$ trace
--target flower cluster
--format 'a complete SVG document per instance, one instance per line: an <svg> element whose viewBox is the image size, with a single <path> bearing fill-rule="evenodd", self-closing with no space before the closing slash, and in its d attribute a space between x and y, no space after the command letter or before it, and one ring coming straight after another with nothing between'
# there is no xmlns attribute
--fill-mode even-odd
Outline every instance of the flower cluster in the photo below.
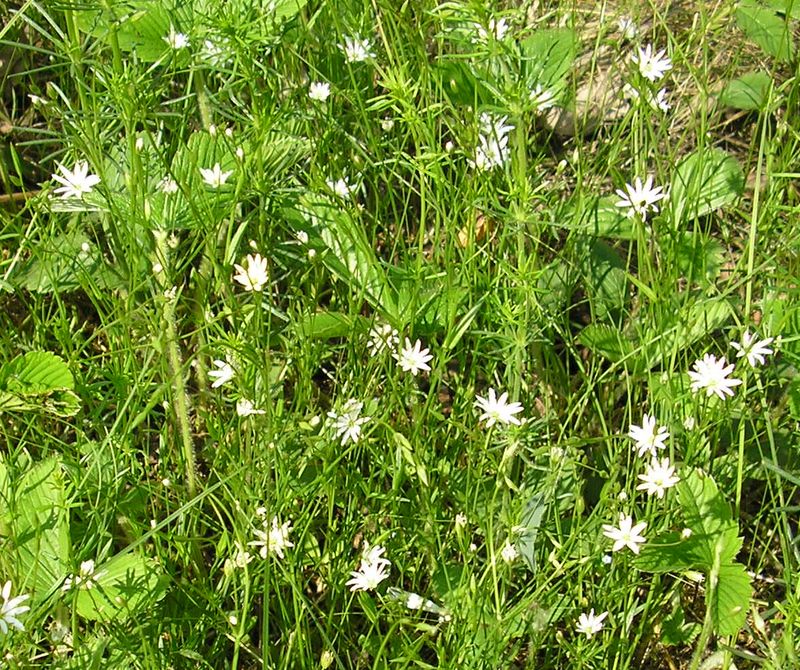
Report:
<svg viewBox="0 0 800 670"><path fill-rule="evenodd" d="M365 591L374 590L383 581L389 577L389 570L391 563L388 559L383 556L385 548L379 545L370 548L368 544L364 549L360 563L359 568L351 573L351 579L345 583L349 587L351 591Z"/></svg>
<svg viewBox="0 0 800 670"><path fill-rule="evenodd" d="M508 162L510 155L508 146L510 133L515 127L511 125L506 125L507 116L499 116L488 113L482 113L480 117L478 143L475 154L474 165L480 170L487 171L499 166L503 166Z"/></svg>

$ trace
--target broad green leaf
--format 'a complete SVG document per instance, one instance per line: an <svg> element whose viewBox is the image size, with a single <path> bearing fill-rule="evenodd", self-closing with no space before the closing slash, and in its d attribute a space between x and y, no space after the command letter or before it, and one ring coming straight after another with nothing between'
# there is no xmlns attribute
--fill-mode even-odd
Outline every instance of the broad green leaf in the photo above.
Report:
<svg viewBox="0 0 800 670"><path fill-rule="evenodd" d="M588 253L583 256L581 266L584 278L585 287L597 320L613 320L619 314L626 304L628 295L628 284L623 262L616 251L609 245L599 240L591 240L588 245Z"/></svg>
<svg viewBox="0 0 800 670"><path fill-rule="evenodd" d="M752 591L750 580L743 565L738 564L723 564L719 571L717 587L713 592L714 596L710 604L714 627L718 634L723 636L736 635L744 624L748 610Z"/></svg>
<svg viewBox="0 0 800 670"><path fill-rule="evenodd" d="M703 538L695 536L683 537L681 533L671 531L645 543L642 547L639 555L634 561L634 565L640 570L657 573L674 572L682 572L706 567L709 559L707 541Z"/></svg>
<svg viewBox="0 0 800 670"><path fill-rule="evenodd" d="M781 62L788 63L794 58L795 48L792 38L791 28L787 20L777 15L774 10L751 0L744 0L738 4L736 12L736 20L738 25L748 37L758 44L765 52Z"/></svg>
<svg viewBox="0 0 800 670"><path fill-rule="evenodd" d="M517 527L520 531L516 544L517 549L530 570L534 573L537 568L535 554L537 536L548 507L548 503L544 494L538 492L530 495L525 505L520 523Z"/></svg>
<svg viewBox="0 0 800 670"><path fill-rule="evenodd" d="M328 339L344 337L351 334L356 324L353 318L348 315L337 312L325 311L305 315L295 324L300 336L315 339Z"/></svg>
<svg viewBox="0 0 800 670"><path fill-rule="evenodd" d="M578 337L578 341L594 353L602 356L613 362L618 362L631 356L634 351L634 344L623 335L618 328L605 324L590 324L581 331Z"/></svg>
<svg viewBox="0 0 800 670"><path fill-rule="evenodd" d="M671 181L670 200L674 225L679 230L686 221L704 216L736 200L742 193L744 185L744 175L737 160L718 148L695 151L682 160Z"/></svg>
<svg viewBox="0 0 800 670"><path fill-rule="evenodd" d="M723 298L712 298L705 300L699 299L690 302L689 307L682 310L679 316L680 325L675 336L676 346L680 349L685 349L696 342L702 339L728 322L733 315L734 311L729 301Z"/></svg>
<svg viewBox="0 0 800 670"><path fill-rule="evenodd" d="M536 30L532 36L524 40L520 44L523 60L525 64L526 82L530 89L537 85L551 90L558 89L569 71L575 58L578 42L576 34L572 29L566 28Z"/></svg>
<svg viewBox="0 0 800 670"><path fill-rule="evenodd" d="M764 106L772 80L766 72L758 71L745 74L729 82L719 97L719 102L726 106L744 110L758 110Z"/></svg>
<svg viewBox="0 0 800 670"><path fill-rule="evenodd" d="M301 208L307 216L314 235L323 241L329 252L324 255L322 261L332 274L347 285L353 293L363 297L374 309L387 316L390 322L396 321L396 305L395 298L373 249L359 223L353 219L349 212L337 206L327 198L311 194L306 194L300 200Z"/></svg>
<svg viewBox="0 0 800 670"><path fill-rule="evenodd" d="M278 0L274 3L273 18L276 22L283 22L293 19L302 9L307 4L307 0Z"/></svg>
<svg viewBox="0 0 800 670"><path fill-rule="evenodd" d="M673 613L662 621L661 630L661 634L659 638L659 643L669 646L685 645L691 643L699 633L701 628L701 624L694 622L686 623L684 611L678 599L675 606Z"/></svg>
<svg viewBox="0 0 800 670"><path fill-rule="evenodd" d="M575 281L573 277L574 270L566 263L560 259L552 262L543 268L539 274L537 285L537 293L540 305L543 309L555 312L563 309L572 296Z"/></svg>
<svg viewBox="0 0 800 670"><path fill-rule="evenodd" d="M453 105L469 105L477 107L482 107L493 100L493 96L490 92L473 73L465 61L458 61L441 59L432 65L432 73L442 92Z"/></svg>
<svg viewBox="0 0 800 670"><path fill-rule="evenodd" d="M83 278L88 276L94 278L99 274L104 264L101 253L97 245L92 243L82 230L77 229L56 235L37 244L31 257L11 278L16 285L37 293L50 293L56 291L73 291L81 287Z"/></svg>
<svg viewBox="0 0 800 670"><path fill-rule="evenodd" d="M399 432L393 432L393 439L399 456L398 461L405 461L411 468L422 485L428 488L429 482L426 468L419 455L415 451L407 438Z"/></svg>
<svg viewBox="0 0 800 670"><path fill-rule="evenodd" d="M616 197L605 197L597 200L595 204L584 211L578 226L580 232L597 237L632 240L636 238L636 232L632 218L627 217L621 208L615 206Z"/></svg>
<svg viewBox="0 0 800 670"><path fill-rule="evenodd" d="M765 4L774 10L795 19L800 19L800 2L797 0L766 0Z"/></svg>
<svg viewBox="0 0 800 670"><path fill-rule="evenodd" d="M56 458L50 458L34 466L17 481L13 507L11 555L15 556L18 568L16 573L26 579L26 589L29 584L35 598L42 598L62 580L68 571L70 546L68 517L61 464Z"/></svg>
<svg viewBox="0 0 800 670"><path fill-rule="evenodd" d="M7 391L23 395L39 395L58 390L74 389L74 379L65 362L59 357L49 352L29 352L5 364L0 370L0 383Z"/></svg>
<svg viewBox="0 0 800 670"><path fill-rule="evenodd" d="M80 616L90 620L108 621L125 619L144 607L151 605L163 596L166 580L158 563L151 559L130 553L115 556L107 562L96 567L96 583L91 589L79 588L75 590L75 605Z"/></svg>
<svg viewBox="0 0 800 670"><path fill-rule="evenodd" d="M725 249L723 245L714 239L698 232L688 231L680 231L672 247L674 259L679 270L686 281L691 285L698 283L706 285L714 282L719 275L725 256Z"/></svg>

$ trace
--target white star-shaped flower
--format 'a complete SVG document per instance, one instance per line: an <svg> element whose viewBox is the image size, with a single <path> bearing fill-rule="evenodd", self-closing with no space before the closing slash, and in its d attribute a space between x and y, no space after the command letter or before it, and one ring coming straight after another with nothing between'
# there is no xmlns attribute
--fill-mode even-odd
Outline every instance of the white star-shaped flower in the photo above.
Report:
<svg viewBox="0 0 800 670"><path fill-rule="evenodd" d="M358 570L351 572L351 578L346 584L354 592L359 590L364 591L374 590L380 583L389 577L389 569L392 563L383 556L385 549L379 545L371 548L367 546L361 560Z"/></svg>
<svg viewBox="0 0 800 670"><path fill-rule="evenodd" d="M372 50L372 45L370 40L365 38L363 39L358 36L345 36L344 43L339 45L345 56L346 62L350 63L361 62L376 57Z"/></svg>
<svg viewBox="0 0 800 670"><path fill-rule="evenodd" d="M637 486L637 490L642 490L646 491L648 495L655 495L659 498L663 498L666 489L675 485L680 481L679 477L675 475L675 468L670 463L669 459L665 458L660 460L654 458L648 468L646 472L638 477L643 483Z"/></svg>
<svg viewBox="0 0 800 670"><path fill-rule="evenodd" d="M721 399L734 394L733 387L740 385L743 380L729 377L734 368L734 364L727 365L725 357L718 359L713 354L706 354L703 358L696 361L688 374L692 381L690 389L694 392L705 389L707 398L715 394Z"/></svg>
<svg viewBox="0 0 800 670"><path fill-rule="evenodd" d="M589 613L582 613L579 617L576 627L576 631L580 634L585 634L587 638L590 638L601 631L603 627L603 621L608 615L607 611L595 616L593 607Z"/></svg>
<svg viewBox="0 0 800 670"><path fill-rule="evenodd" d="M363 403L354 399L350 399L345 403L340 414L334 411L328 412L328 416L332 422L333 429L337 437L341 437L341 446L345 446L349 440L355 444L359 441L363 425L370 421L371 417L367 416L360 416L363 409Z"/></svg>
<svg viewBox="0 0 800 670"><path fill-rule="evenodd" d="M217 359L213 361L213 365L217 368L214 370L210 370L207 375L214 380L210 388L217 388L231 381L235 376L235 371L229 359L226 356L226 360Z"/></svg>
<svg viewBox="0 0 800 670"><path fill-rule="evenodd" d="M187 35L175 30L174 26L170 25L170 29L168 34L162 38L171 48L176 50L186 48L189 46L189 39Z"/></svg>
<svg viewBox="0 0 800 670"><path fill-rule="evenodd" d="M428 371L431 369L428 363L433 357L429 352L428 348L423 349L421 341L418 338L412 348L410 340L406 336L404 348L398 353L393 354L403 372L410 372L415 376L421 371Z"/></svg>
<svg viewBox="0 0 800 670"><path fill-rule="evenodd" d="M635 447L638 451L638 456L642 456L647 453L654 457L658 450L666 448L665 442L669 438L669 434L665 426L661 426L656 429L656 419L644 413L641 427L631 423L628 435L635 443Z"/></svg>
<svg viewBox="0 0 800 670"><path fill-rule="evenodd" d="M265 410L255 408L253 402L247 399L238 399L236 405L236 412L239 417L248 417L254 415L261 415L265 414Z"/></svg>
<svg viewBox="0 0 800 670"><path fill-rule="evenodd" d="M81 198L92 191L94 186L101 182L100 177L93 174L89 174L89 166L87 161L77 161L74 167L71 171L62 164L58 164L58 169L61 174L52 174L52 179L63 185L53 190L54 194L59 195L62 199L77 198Z"/></svg>
<svg viewBox="0 0 800 670"><path fill-rule="evenodd" d="M658 212L659 208L655 203L663 199L666 195L663 191L662 187L653 187L653 176L649 174L643 185L640 178L636 177L633 184L625 184L625 190L617 189L616 194L622 199L614 204L618 207L628 209L626 214L628 218L632 218L635 214L639 214L644 222L649 211Z"/></svg>
<svg viewBox="0 0 800 670"><path fill-rule="evenodd" d="M233 173L233 171L222 171L221 167L219 163L215 163L212 168L200 168L200 172L204 182L212 188L218 188L226 183L228 179Z"/></svg>
<svg viewBox="0 0 800 670"><path fill-rule="evenodd" d="M654 54L652 44L647 44L644 49L640 47L637 54L631 55L631 60L638 68L642 76L650 81L654 82L662 78L666 72L673 68L669 57L665 56L665 50L661 50Z"/></svg>
<svg viewBox="0 0 800 670"><path fill-rule="evenodd" d="M633 526L633 518L620 512L620 520L619 527L615 527L604 523L602 527L604 536L614 540L614 544L612 548L613 553L625 547L630 548L635 554L639 553L640 549L639 545L646 541L645 537L641 534L647 526L647 522L641 522Z"/></svg>
<svg viewBox="0 0 800 670"><path fill-rule="evenodd" d="M267 259L257 253L247 255L242 265L237 264L233 265L237 273L234 277L234 280L241 284L247 291L261 292L263 288L269 281L267 266Z"/></svg>
<svg viewBox="0 0 800 670"><path fill-rule="evenodd" d="M330 95L331 91L330 84L326 82L313 82L309 85L308 96L312 101L325 102Z"/></svg>
<svg viewBox="0 0 800 670"><path fill-rule="evenodd" d="M2 604L0 607L0 630L4 635L7 634L10 626L19 631L24 631L24 627L18 617L25 612L29 611L30 607L21 604L30 597L29 594L21 595L11 598L11 589L12 585L11 581L7 581L0 591L0 597L2 597Z"/></svg>
<svg viewBox="0 0 800 670"><path fill-rule="evenodd" d="M292 529L291 521L286 521L281 525L276 515L272 520L269 530L256 529L254 532L258 539L248 543L249 546L254 546L259 547L259 554L262 559L266 559L269 553L273 553L280 559L285 559L284 550L295 546L289 539L289 534Z"/></svg>
<svg viewBox="0 0 800 670"><path fill-rule="evenodd" d="M759 364L763 365L765 362L765 356L773 354L773 350L769 346L775 338L769 337L756 342L756 335L751 335L749 331L744 332L741 343L732 341L731 346L737 350L737 358L745 357L751 367L755 367Z"/></svg>
<svg viewBox="0 0 800 670"><path fill-rule="evenodd" d="M508 403L508 393L504 392L498 397L494 388L490 388L486 398L480 396L476 396L475 407L483 412L479 418L479 421L486 421L486 428L492 427L495 423L520 425L522 423L515 415L523 411L523 406L518 402Z"/></svg>

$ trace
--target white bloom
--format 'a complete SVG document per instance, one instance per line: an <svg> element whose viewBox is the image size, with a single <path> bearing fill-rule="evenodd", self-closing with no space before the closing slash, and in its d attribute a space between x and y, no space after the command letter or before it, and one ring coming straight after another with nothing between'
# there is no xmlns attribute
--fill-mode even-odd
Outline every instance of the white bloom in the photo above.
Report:
<svg viewBox="0 0 800 670"><path fill-rule="evenodd" d="M88 162L84 161L77 161L72 171L59 163L58 168L61 174L52 174L51 178L63 185L55 189L54 194L59 195L62 199L77 198L82 198L84 194L90 193L93 189L101 180L97 175L89 174L89 169Z"/></svg>
<svg viewBox="0 0 800 670"><path fill-rule="evenodd" d="M615 552L627 546L636 554L638 554L640 549L639 545L645 542L645 537L641 534L647 526L646 522L641 522L633 526L633 518L620 512L620 522L618 528L605 524L602 526L604 535L615 541L611 551Z"/></svg>
<svg viewBox="0 0 800 670"><path fill-rule="evenodd" d="M375 356L383 351L387 349L395 354L399 341L399 335L397 330L387 323L373 325L370 329L368 348L371 356Z"/></svg>
<svg viewBox="0 0 800 670"><path fill-rule="evenodd" d="M509 29L506 19L502 18L498 20L491 18L488 23L488 29L476 22L474 26L478 36L481 41L487 41L490 36L499 41L503 40Z"/></svg>
<svg viewBox="0 0 800 670"><path fill-rule="evenodd" d="M421 342L418 338L412 348L410 340L406 336L404 348L398 353L393 354L399 365L404 372L411 372L415 377L421 371L428 371L431 369L428 363L433 357L429 352L428 348L423 349Z"/></svg>
<svg viewBox="0 0 800 670"><path fill-rule="evenodd" d="M502 548L500 553L502 558L505 562L509 564L513 562L517 559L519 555L517 550L515 546L507 539L506 539L505 543Z"/></svg>
<svg viewBox="0 0 800 670"><path fill-rule="evenodd" d="M97 584L97 580L106 574L105 571L95 572L95 561L91 559L81 562L78 574L67 577L61 589L67 591L73 588L91 589Z"/></svg>
<svg viewBox="0 0 800 670"><path fill-rule="evenodd" d="M0 630L3 634L7 634L10 626L19 631L24 631L24 627L18 618L19 615L29 611L30 607L21 604L30 597L29 594L21 595L11 598L11 589L12 585L11 581L7 581L0 591L0 597L2 597L2 606L0 606Z"/></svg>
<svg viewBox="0 0 800 670"><path fill-rule="evenodd" d="M756 342L756 335L751 335L749 331L744 332L741 343L732 341L731 346L737 350L737 358L745 357L751 367L755 367L759 364L763 365L765 362L765 356L773 353L773 350L768 347L775 338L769 337Z"/></svg>
<svg viewBox="0 0 800 670"><path fill-rule="evenodd" d="M691 389L694 393L705 388L707 397L716 394L720 399L724 399L725 395L733 396L734 392L732 388L742 383L741 379L727 377L734 369L734 364L727 365L725 357L718 359L713 354L706 354L703 358L696 361L688 374L692 380Z"/></svg>
<svg viewBox="0 0 800 670"><path fill-rule="evenodd" d="M665 442L669 438L669 434L665 426L661 426L656 429L656 419L644 413L641 427L631 423L628 436L635 441L635 447L638 451L638 456L642 456L648 452L654 458L658 450L666 448Z"/></svg>
<svg viewBox="0 0 800 670"><path fill-rule="evenodd" d="M231 566L237 568L241 569L254 560L254 556L248 551L237 541L235 544L236 551L232 558L226 560L231 561Z"/></svg>
<svg viewBox="0 0 800 670"><path fill-rule="evenodd" d="M554 106L557 100L557 95L548 89L543 88L540 84L536 84L529 94L529 100L537 111L542 111L550 108Z"/></svg>
<svg viewBox="0 0 800 670"><path fill-rule="evenodd" d="M666 489L675 485L680 481L679 477L675 475L675 468L670 463L669 458L659 460L654 457L645 474L637 476L644 482L637 486L637 490L642 490L646 491L648 495L655 495L659 498L663 498Z"/></svg>
<svg viewBox="0 0 800 670"><path fill-rule="evenodd" d="M217 388L227 383L233 379L235 375L235 371L231 364L230 359L226 356L226 360L217 359L212 362L217 369L208 371L208 376L214 380L210 388Z"/></svg>
<svg viewBox="0 0 800 670"><path fill-rule="evenodd" d="M362 39L357 36L345 36L344 43L339 45L340 49L344 52L346 62L351 63L364 61L376 57L371 49L372 47L370 39Z"/></svg>
<svg viewBox="0 0 800 670"><path fill-rule="evenodd" d="M257 253L247 255L244 261L244 265L235 264L234 267L237 272L233 279L238 282L248 291L260 292L269 280L267 265L267 259Z"/></svg>
<svg viewBox="0 0 800 670"><path fill-rule="evenodd" d="M326 82L312 82L309 87L308 96L312 101L325 102L331 94L330 84Z"/></svg>
<svg viewBox="0 0 800 670"><path fill-rule="evenodd" d="M330 179L326 180L326 184L329 189L333 191L336 196L343 199L349 199L355 187L350 183L346 177L343 177L337 180Z"/></svg>
<svg viewBox="0 0 800 670"><path fill-rule="evenodd" d="M666 72L672 68L671 62L669 58L665 56L665 50L661 50L654 54L652 44L647 44L644 49L638 48L638 54L631 55L631 61L637 65L642 76L650 81L654 82L662 78Z"/></svg>
<svg viewBox="0 0 800 670"><path fill-rule="evenodd" d="M394 127L395 121L391 118L386 117L381 122L381 127L384 132L390 132Z"/></svg>
<svg viewBox="0 0 800 670"><path fill-rule="evenodd" d="M518 402L508 403L508 392L503 392L498 398L494 388L489 388L487 398L476 395L474 406L483 412L479 418L479 421L486 421L486 427L492 427L495 423L520 425L521 421L513 415L520 413L524 410L523 406Z"/></svg>
<svg viewBox="0 0 800 670"><path fill-rule="evenodd" d="M233 173L233 171L222 171L221 167L219 163L215 163L212 168L200 168L200 172L205 183L213 188L217 188L225 184L228 179Z"/></svg>
<svg viewBox="0 0 800 670"><path fill-rule="evenodd" d="M341 446L345 446L349 440L355 444L359 441L363 425L370 421L371 417L367 416L360 416L363 408L363 403L354 399L350 399L345 403L340 414L333 411L328 412L328 417L333 421L333 428L337 436L341 438Z"/></svg>
<svg viewBox="0 0 800 670"><path fill-rule="evenodd" d="M229 45L224 37L221 44L209 39L205 39L199 55L201 60L205 61L209 65L215 67L219 67L223 66L231 60Z"/></svg>
<svg viewBox="0 0 800 670"><path fill-rule="evenodd" d="M171 176L167 175L160 180L156 188L161 192L165 194L174 194L179 190L179 186L175 180Z"/></svg>
<svg viewBox="0 0 800 670"><path fill-rule="evenodd" d="M665 113L669 111L670 105L666 99L667 91L665 88L661 88L655 95L648 98L649 103L653 109L658 109Z"/></svg>
<svg viewBox="0 0 800 670"><path fill-rule="evenodd" d="M174 26L170 25L170 29L168 34L162 38L171 48L176 50L189 47L189 40L187 34L176 32Z"/></svg>
<svg viewBox="0 0 800 670"><path fill-rule="evenodd" d="M509 160L508 135L515 126L505 125L508 116L499 117L488 113L482 113L480 117L480 133L478 139L478 145L474 162L474 166L481 170L489 170L495 167L504 165Z"/></svg>
<svg viewBox="0 0 800 670"><path fill-rule="evenodd" d="M247 399L239 399L236 404L236 411L238 416L243 417L248 417L252 415L261 415L265 414L265 410L255 408L253 402Z"/></svg>
<svg viewBox="0 0 800 670"><path fill-rule="evenodd" d="M346 584L353 592L361 590L366 591L375 589L380 583L389 577L389 570L391 563L388 559L383 558L384 548L379 545L371 548L367 545L359 566L359 570L351 572L351 578Z"/></svg>
<svg viewBox="0 0 800 670"><path fill-rule="evenodd" d="M639 214L644 222L649 211L659 212L659 209L656 203L665 197L661 187L653 187L653 176L649 174L643 185L640 178L636 177L633 184L625 184L625 190L617 189L616 194L622 199L614 204L618 207L628 209L626 215L631 219L635 214Z"/></svg>
<svg viewBox="0 0 800 670"><path fill-rule="evenodd" d="M594 613L593 607L588 614L584 613L581 614L576 625L576 631L581 634L585 634L587 638L590 638L601 631L603 627L603 622L609 613L606 611L596 616Z"/></svg>
<svg viewBox="0 0 800 670"><path fill-rule="evenodd" d="M637 34L638 30L636 25L631 18L625 16L618 18L618 28L623 39L632 40Z"/></svg>
<svg viewBox="0 0 800 670"><path fill-rule="evenodd" d="M262 559L266 559L269 553L273 553L281 559L285 559L284 549L294 547L294 545L289 539L289 534L292 530L292 526L289 520L280 525L277 516L272 518L271 525L268 531L257 529L254 532L258 539L248 543L249 546L255 546L260 547L259 554Z"/></svg>
<svg viewBox="0 0 800 670"><path fill-rule="evenodd" d="M421 609L425 602L424 598L418 594L411 592L409 592L405 604L408 609L416 610Z"/></svg>

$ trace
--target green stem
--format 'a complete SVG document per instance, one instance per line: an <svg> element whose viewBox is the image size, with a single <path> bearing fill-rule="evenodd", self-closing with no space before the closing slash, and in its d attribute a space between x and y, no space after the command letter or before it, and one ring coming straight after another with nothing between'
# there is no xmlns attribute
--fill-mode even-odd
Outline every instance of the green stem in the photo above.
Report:
<svg viewBox="0 0 800 670"><path fill-rule="evenodd" d="M721 553L723 546L722 540L717 540L714 549L714 554L713 563L706 579L707 588L705 598L706 610L703 625L692 660L690 665L689 670L698 670L713 630L713 623L712 606L716 598L716 593L718 586L721 558Z"/></svg>

